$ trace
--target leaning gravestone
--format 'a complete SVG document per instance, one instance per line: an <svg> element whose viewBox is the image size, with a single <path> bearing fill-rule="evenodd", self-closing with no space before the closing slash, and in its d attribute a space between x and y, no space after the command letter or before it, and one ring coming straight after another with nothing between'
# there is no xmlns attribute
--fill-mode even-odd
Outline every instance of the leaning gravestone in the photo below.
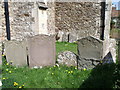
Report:
<svg viewBox="0 0 120 90"><path fill-rule="evenodd" d="M23 41L6 41L5 44L5 48L6 58L8 62L11 62L12 60L12 65L19 66L23 66L27 65L27 56L26 47L26 43Z"/></svg>
<svg viewBox="0 0 120 90"><path fill-rule="evenodd" d="M95 38L91 36L85 38L83 38L79 40L78 41L78 52L79 58L78 62L81 68L92 68L96 66L102 59L103 53L103 42L102 41Z"/></svg>
<svg viewBox="0 0 120 90"><path fill-rule="evenodd" d="M55 36L53 35L48 36L50 35L38 35L28 38L28 47L29 61L29 66L31 67L33 67L38 66L36 67L44 66L48 66L55 65Z"/></svg>

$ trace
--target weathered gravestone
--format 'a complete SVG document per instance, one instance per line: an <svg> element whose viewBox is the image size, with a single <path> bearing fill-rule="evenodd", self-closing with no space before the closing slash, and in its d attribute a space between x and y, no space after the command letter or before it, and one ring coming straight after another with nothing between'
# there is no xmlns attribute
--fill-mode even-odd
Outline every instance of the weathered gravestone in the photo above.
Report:
<svg viewBox="0 0 120 90"><path fill-rule="evenodd" d="M92 68L96 66L99 62L100 61L102 60L103 52L103 42L102 41L90 36L89 37L83 38L79 40L78 41L78 50L79 60L78 61L80 68Z"/></svg>
<svg viewBox="0 0 120 90"><path fill-rule="evenodd" d="M64 64L68 66L77 66L77 60L78 56L74 53L70 51L65 51L63 52L62 52L58 54L58 59L57 57L58 64Z"/></svg>
<svg viewBox="0 0 120 90"><path fill-rule="evenodd" d="M55 36L53 35L47 36L49 35L38 35L28 38L28 47L29 61L29 65L30 67L39 66L37 67L44 66L48 66L55 65Z"/></svg>
<svg viewBox="0 0 120 90"><path fill-rule="evenodd" d="M69 40L69 32L64 32L62 36L62 41L64 42L68 42Z"/></svg>
<svg viewBox="0 0 120 90"><path fill-rule="evenodd" d="M60 31L59 30L58 35L59 39L57 40L60 42L62 42L62 40L64 32Z"/></svg>
<svg viewBox="0 0 120 90"><path fill-rule="evenodd" d="M19 66L23 66L27 65L27 56L26 47L26 43L23 41L6 41L5 44L5 48L6 58L8 62L12 62L12 65Z"/></svg>

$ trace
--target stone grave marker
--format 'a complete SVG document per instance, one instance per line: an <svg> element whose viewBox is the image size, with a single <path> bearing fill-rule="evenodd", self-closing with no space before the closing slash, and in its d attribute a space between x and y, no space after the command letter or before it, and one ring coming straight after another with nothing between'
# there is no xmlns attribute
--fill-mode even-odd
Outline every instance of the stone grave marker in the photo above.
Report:
<svg viewBox="0 0 120 90"><path fill-rule="evenodd" d="M35 66L39 67L44 66L50 66L55 65L55 35L44 35L40 34L42 35L38 35L28 38L28 47L29 61L29 66L31 67L35 67Z"/></svg>
<svg viewBox="0 0 120 90"><path fill-rule="evenodd" d="M78 40L78 53L79 57L78 64L78 68L83 69L84 68L88 69L93 68L97 65L98 65L101 60L102 60L103 54L103 42L102 41L90 36L89 37L83 38Z"/></svg>
<svg viewBox="0 0 120 90"><path fill-rule="evenodd" d="M89 59L93 59L97 60L102 59L103 54L102 56L103 52L103 42L102 41L90 36L89 37L83 38L78 40L78 54L83 58Z"/></svg>
<svg viewBox="0 0 120 90"><path fill-rule="evenodd" d="M5 44L5 48L6 58L8 62L11 62L12 60L12 65L19 66L23 66L27 65L27 56L26 47L26 43L23 41L6 41Z"/></svg>

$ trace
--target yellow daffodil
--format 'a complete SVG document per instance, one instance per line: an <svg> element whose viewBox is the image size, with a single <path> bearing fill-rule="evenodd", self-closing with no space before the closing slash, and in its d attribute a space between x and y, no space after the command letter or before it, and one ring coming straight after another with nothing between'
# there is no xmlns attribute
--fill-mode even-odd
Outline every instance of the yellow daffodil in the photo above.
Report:
<svg viewBox="0 0 120 90"><path fill-rule="evenodd" d="M72 72L69 71L68 73L70 74Z"/></svg>
<svg viewBox="0 0 120 90"><path fill-rule="evenodd" d="M14 86L17 86L19 84L16 82L14 82Z"/></svg>
<svg viewBox="0 0 120 90"><path fill-rule="evenodd" d="M6 63L6 65L9 65L9 63Z"/></svg>
<svg viewBox="0 0 120 90"><path fill-rule="evenodd" d="M86 68L82 69L85 71L86 71Z"/></svg>
<svg viewBox="0 0 120 90"><path fill-rule="evenodd" d="M76 66L75 69L77 69Z"/></svg>
<svg viewBox="0 0 120 90"><path fill-rule="evenodd" d="M73 73L73 71L70 72Z"/></svg>
<svg viewBox="0 0 120 90"><path fill-rule="evenodd" d="M22 88L20 85L19 88Z"/></svg>
<svg viewBox="0 0 120 90"><path fill-rule="evenodd" d="M2 78L4 80L7 78Z"/></svg>
<svg viewBox="0 0 120 90"><path fill-rule="evenodd" d="M8 71L8 69L5 70Z"/></svg>
<svg viewBox="0 0 120 90"><path fill-rule="evenodd" d="M12 73L12 71L9 71L9 73Z"/></svg>

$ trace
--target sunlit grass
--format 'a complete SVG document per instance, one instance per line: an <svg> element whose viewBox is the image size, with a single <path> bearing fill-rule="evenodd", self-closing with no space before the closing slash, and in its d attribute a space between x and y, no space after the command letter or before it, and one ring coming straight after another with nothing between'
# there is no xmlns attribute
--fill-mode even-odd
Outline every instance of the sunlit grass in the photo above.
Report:
<svg viewBox="0 0 120 90"><path fill-rule="evenodd" d="M101 66L101 65L91 70L85 70L87 69L79 70L73 66L69 67L62 65L58 66L58 65L50 67L46 67L39 69L33 69L26 66L27 67L21 67L19 68L11 66L9 62L8 64L5 59L5 56L3 56L2 76L3 77L0 77L2 80L3 88L120 88L120 83L119 85L120 79L120 65L114 64L105 65ZM73 51L73 52L77 53L77 45L74 43L62 43L58 42L57 41L56 46L57 53L67 50ZM70 48L68 48L64 46L68 46Z"/></svg>

